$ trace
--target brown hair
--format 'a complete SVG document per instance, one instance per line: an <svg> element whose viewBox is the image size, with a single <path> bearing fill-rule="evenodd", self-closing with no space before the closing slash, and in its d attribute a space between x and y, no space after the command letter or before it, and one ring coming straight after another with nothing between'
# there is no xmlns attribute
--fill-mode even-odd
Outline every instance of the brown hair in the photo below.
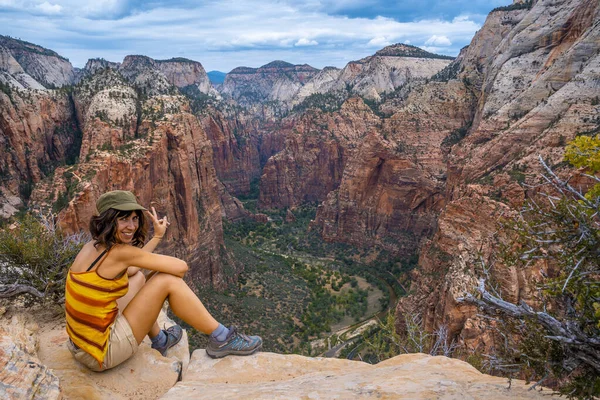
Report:
<svg viewBox="0 0 600 400"><path fill-rule="evenodd" d="M148 231L145 217L142 210L126 211L117 210L113 208L109 208L100 215L92 217L89 224L89 229L92 237L95 241L94 247L102 246L110 248L117 243L116 236L117 219L125 217L135 212L139 219L139 226L135 233L131 245L138 247L143 247Z"/></svg>

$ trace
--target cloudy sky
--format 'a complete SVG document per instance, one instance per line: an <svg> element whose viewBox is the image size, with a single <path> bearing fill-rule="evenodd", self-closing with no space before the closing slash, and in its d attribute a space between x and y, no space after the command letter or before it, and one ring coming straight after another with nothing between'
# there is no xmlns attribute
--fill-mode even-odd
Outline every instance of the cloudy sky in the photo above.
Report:
<svg viewBox="0 0 600 400"><path fill-rule="evenodd" d="M307 63L319 69L329 65L343 67L347 62L365 57L390 44L407 43L438 53L455 56L463 46L468 44L493 7L511 4L512 0L427 0L415 1L393 0L214 0L195 1L191 0L156 1L126 0L98 0L89 2L77 0L0 0L0 33L41 45L57 52L71 61L74 66L83 67L88 58L101 57L111 61L120 61L128 54L143 54L156 59L184 57L201 62L206 69L227 72L238 66L258 67L274 60L282 60L297 64Z"/></svg>

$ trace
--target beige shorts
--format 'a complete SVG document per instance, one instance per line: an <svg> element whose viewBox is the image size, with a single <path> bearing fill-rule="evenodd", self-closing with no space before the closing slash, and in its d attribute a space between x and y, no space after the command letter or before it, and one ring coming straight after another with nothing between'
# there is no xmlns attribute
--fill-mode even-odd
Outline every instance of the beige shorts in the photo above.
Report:
<svg viewBox="0 0 600 400"><path fill-rule="evenodd" d="M71 340L67 340L67 346L76 360L88 368L93 371L100 372L114 367L129 359L138 349L138 344L134 336L131 328L126 318L120 313L111 327L108 342L108 348L101 367L98 361L85 351L76 347Z"/></svg>

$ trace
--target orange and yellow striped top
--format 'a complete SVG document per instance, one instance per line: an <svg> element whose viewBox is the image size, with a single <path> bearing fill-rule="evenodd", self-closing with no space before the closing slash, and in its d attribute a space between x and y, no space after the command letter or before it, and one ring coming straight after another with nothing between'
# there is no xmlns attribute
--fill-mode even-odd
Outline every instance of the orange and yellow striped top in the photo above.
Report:
<svg viewBox="0 0 600 400"><path fill-rule="evenodd" d="M110 329L118 314L118 308L116 300L126 294L128 290L128 276L126 272L116 279L107 279L100 276L96 270L77 272L68 271L66 282L65 305L66 313L66 331L74 344L94 357L101 365L106 354Z"/></svg>

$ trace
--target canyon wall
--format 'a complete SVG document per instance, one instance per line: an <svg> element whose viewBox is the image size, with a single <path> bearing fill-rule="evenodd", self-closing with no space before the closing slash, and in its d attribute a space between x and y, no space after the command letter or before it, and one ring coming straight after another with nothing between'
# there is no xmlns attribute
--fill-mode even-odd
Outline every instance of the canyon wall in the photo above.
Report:
<svg viewBox="0 0 600 400"><path fill-rule="evenodd" d="M397 311L400 320L404 312L417 312L423 315L426 328L430 330L446 324L451 332L472 348L492 345L485 329L487 323L479 318L473 308L459 303L457 299L475 287L476 278L482 274L481 264L492 265L494 252L500 243L508 240L496 221L501 217L510 217L530 194L522 183L537 184L541 168L537 158L541 157L550 165L565 173L569 172L562 162L565 144L579 134L598 132L600 111L597 100L600 71L600 30L596 22L600 19L600 7L597 2L579 1L537 1L531 7L492 12L468 48L463 52L457 77L476 98L472 124L465 134L452 148L447 158L447 179L444 206L438 220L436 234L422 245L418 269L413 270L411 294L400 302ZM538 278L539 268L523 271L497 264L490 272L491 278L500 283L500 291L506 299L515 302L532 299L531 284Z"/></svg>
<svg viewBox="0 0 600 400"><path fill-rule="evenodd" d="M195 84L198 91L208 90L206 74L200 64L184 60L157 61L141 56L129 56L120 64L99 60L90 60L83 71L75 71L66 60L48 50L26 43L2 37L0 79L3 88L0 94L0 131L5 150L0 157L2 215L8 218L27 202L30 209L57 213L61 225L67 233L87 229L87 223L95 211L95 201L105 191L119 189L132 190L144 206L154 205L160 214L167 214L172 224L158 250L186 259L191 266L191 279L204 284L208 283L220 287L236 279L236 263L229 257L223 244L219 187L212 156L212 145L198 119L192 113L188 98L180 95L176 86L188 87ZM72 84L79 79L76 85L63 89L52 90L45 87Z"/></svg>

